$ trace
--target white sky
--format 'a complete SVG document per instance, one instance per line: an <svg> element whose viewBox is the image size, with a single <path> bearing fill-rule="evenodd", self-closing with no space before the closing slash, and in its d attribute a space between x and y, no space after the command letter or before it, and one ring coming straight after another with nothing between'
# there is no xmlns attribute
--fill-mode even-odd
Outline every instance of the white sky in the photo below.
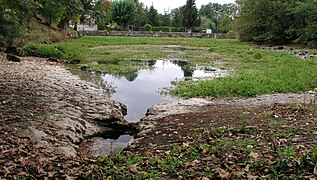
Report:
<svg viewBox="0 0 317 180"><path fill-rule="evenodd" d="M145 6L146 6L150 7L152 4L153 3L154 8L158 10L159 13L164 13L164 9L166 10L170 9L169 10L182 6L186 4L186 0L139 0L139 2L143 2ZM233 3L236 1L234 0L196 0L196 6L199 10L201 6L202 5L207 4L211 2L212 3L226 4L227 3Z"/></svg>

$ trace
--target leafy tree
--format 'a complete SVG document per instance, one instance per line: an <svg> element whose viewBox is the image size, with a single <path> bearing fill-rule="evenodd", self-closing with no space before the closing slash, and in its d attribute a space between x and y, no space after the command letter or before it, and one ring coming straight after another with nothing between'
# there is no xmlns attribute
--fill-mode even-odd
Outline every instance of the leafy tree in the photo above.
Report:
<svg viewBox="0 0 317 180"><path fill-rule="evenodd" d="M192 32L192 29L195 24L196 22L197 24L198 16L198 11L196 7L195 0L187 0L187 2L185 6L184 5L183 18L183 26L187 27L188 31L188 32Z"/></svg>
<svg viewBox="0 0 317 180"><path fill-rule="evenodd" d="M294 42L296 42L308 44L313 46L317 46L317 1L315 0L305 0L303 1L297 1L293 7L291 7L291 11L290 15L294 18L293 23L291 27L288 31L289 35L295 38Z"/></svg>
<svg viewBox="0 0 317 180"><path fill-rule="evenodd" d="M149 24L151 24L153 26L158 26L159 24L159 15L157 11L154 7L155 6L151 5L149 10L148 13Z"/></svg>
<svg viewBox="0 0 317 180"><path fill-rule="evenodd" d="M148 14L148 9L146 6L145 8L143 3L138 1L139 0L135 0L136 5L137 9L137 13L138 15L135 22L135 26L137 26L139 28L144 26L144 25L149 23Z"/></svg>
<svg viewBox="0 0 317 180"><path fill-rule="evenodd" d="M111 15L113 20L123 27L122 28L122 29L126 28L129 23L133 23L136 19L137 15L137 11L136 4L131 0L117 0L112 2Z"/></svg>
<svg viewBox="0 0 317 180"><path fill-rule="evenodd" d="M108 0L100 0L96 3L95 8L95 16L97 19L98 30L102 30L106 29L106 25L110 23L111 21L111 14L110 16L111 10L111 2Z"/></svg>
<svg viewBox="0 0 317 180"><path fill-rule="evenodd" d="M168 11L164 11L164 14L160 14L159 16L161 17L158 19L161 19L161 25L164 26L170 26L171 24L171 13L168 13Z"/></svg>
<svg viewBox="0 0 317 180"><path fill-rule="evenodd" d="M57 22L62 14L61 8L61 4L57 1L45 0L41 0L37 1L42 5L38 8L38 13L42 15L42 16L46 21L48 24L50 28L53 22Z"/></svg>
<svg viewBox="0 0 317 180"><path fill-rule="evenodd" d="M62 29L64 29L68 27L70 20L76 21L81 14L84 10L82 2L79 0L60 0L62 13L61 19L58 24L58 27Z"/></svg>
<svg viewBox="0 0 317 180"><path fill-rule="evenodd" d="M241 8L240 10L240 14L237 19L236 23L236 29L239 35L240 40L245 41L251 41L273 43L278 43L278 44L291 42L291 40L287 31L293 22L294 18L291 16L289 16L288 4L284 1L280 0L273 0L275 1L267 0L239 0L238 2Z"/></svg>
<svg viewBox="0 0 317 180"><path fill-rule="evenodd" d="M229 33L227 32L231 31L233 22L233 18L228 15L229 14L223 13L221 16L220 24L219 27L219 31L222 33Z"/></svg>
<svg viewBox="0 0 317 180"><path fill-rule="evenodd" d="M89 22L91 21L93 16L94 16L95 8L94 10L93 0L81 0L81 1L84 11L81 11L80 16L80 22L83 23Z"/></svg>
<svg viewBox="0 0 317 180"><path fill-rule="evenodd" d="M171 11L172 20L171 24L173 25L171 26L178 27L182 27L183 25L184 13L183 13L185 6L181 6L181 7L174 9Z"/></svg>
<svg viewBox="0 0 317 180"><path fill-rule="evenodd" d="M207 29L212 28L212 21L208 18L206 16L202 16L201 18L200 16L200 28L203 29Z"/></svg>
<svg viewBox="0 0 317 180"><path fill-rule="evenodd" d="M200 18L201 17L206 17L210 19L211 23L210 24L211 29L212 27L213 32L219 32L226 33L229 31L231 31L234 18L236 17L237 11L237 5L232 3L223 5L216 3L209 3L205 5L202 5L199 11Z"/></svg>
<svg viewBox="0 0 317 180"><path fill-rule="evenodd" d="M37 8L39 4L32 0L0 0L0 40L12 44L14 39L21 36L22 31L26 28L30 19L34 16L36 8Z"/></svg>

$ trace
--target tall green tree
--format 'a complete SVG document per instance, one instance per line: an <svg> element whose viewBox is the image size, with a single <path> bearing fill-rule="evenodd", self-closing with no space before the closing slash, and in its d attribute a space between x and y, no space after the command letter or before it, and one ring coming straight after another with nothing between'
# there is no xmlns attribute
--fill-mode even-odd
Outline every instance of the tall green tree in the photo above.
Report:
<svg viewBox="0 0 317 180"><path fill-rule="evenodd" d="M178 27L183 27L183 25L184 13L183 13L185 6L181 6L181 7L174 9L171 11L172 20L171 24L173 25L171 26Z"/></svg>
<svg viewBox="0 0 317 180"><path fill-rule="evenodd" d="M112 18L112 19L120 25L121 25L122 29L126 29L128 24L132 24L136 20L137 14L137 10L135 2L131 0L116 0L112 2L111 14Z"/></svg>
<svg viewBox="0 0 317 180"><path fill-rule="evenodd" d="M210 24L210 28L214 31L212 32L217 32L226 33L232 30L232 25L238 11L236 10L238 9L237 5L232 3L228 4L223 4L213 3L209 3L205 5L202 5L199 11L199 16L202 17L206 17L210 19L211 23Z"/></svg>
<svg viewBox="0 0 317 180"><path fill-rule="evenodd" d="M171 24L171 13L167 12L169 11L164 11L164 14L160 14L159 16L161 17L158 19L161 19L161 25L164 26L170 26Z"/></svg>
<svg viewBox="0 0 317 180"><path fill-rule="evenodd" d="M45 19L49 26L50 28L52 24L52 23L56 23L60 18L63 12L62 7L61 9L61 4L59 1L45 0L38 0L39 4L40 2L40 7L39 7L37 12Z"/></svg>
<svg viewBox="0 0 317 180"><path fill-rule="evenodd" d="M291 36L295 38L294 42L308 44L317 47L317 0L304 0L302 1L296 1L292 7L291 6L291 11L290 15L294 18L293 23L288 32Z"/></svg>
<svg viewBox="0 0 317 180"><path fill-rule="evenodd" d="M148 14L148 8L144 6L144 4L143 3L138 1L139 0L135 0L135 2L137 9L137 13L138 15L136 19L135 24L136 28L140 29L141 26L142 28L145 24L149 23Z"/></svg>
<svg viewBox="0 0 317 180"><path fill-rule="evenodd" d="M289 2L282 0L238 0L240 7L240 13L235 24L236 25L236 29L239 35L240 40L245 41L254 41L262 43L276 43L280 44L284 43L288 43L292 41L289 37L288 30L291 26L295 18L289 14L290 12L288 6Z"/></svg>
<svg viewBox="0 0 317 180"><path fill-rule="evenodd" d="M81 23L91 22L93 18L95 10L94 8L93 1L93 0L80 0L82 4L84 10L82 11L81 11L80 15L80 19L79 19Z"/></svg>
<svg viewBox="0 0 317 180"><path fill-rule="evenodd" d="M107 28L107 24L111 23L111 2L108 0L99 0L95 5L94 11L95 9L95 15L99 31L100 30L105 30Z"/></svg>
<svg viewBox="0 0 317 180"><path fill-rule="evenodd" d="M185 6L184 5L183 18L183 26L187 27L188 32L192 32L192 29L196 22L197 24L198 20L198 8L197 10L195 0L187 0L187 2Z"/></svg>
<svg viewBox="0 0 317 180"><path fill-rule="evenodd" d="M66 29L68 27L69 23L71 20L76 21L76 18L77 20L79 16L80 18L81 13L84 12L83 4L82 4L81 0L60 0L62 13L61 19L58 24L58 27L62 29Z"/></svg>
<svg viewBox="0 0 317 180"><path fill-rule="evenodd" d="M151 24L153 26L158 26L159 24L159 15L157 11L154 7L155 6L151 5L148 12L148 16L149 24Z"/></svg>

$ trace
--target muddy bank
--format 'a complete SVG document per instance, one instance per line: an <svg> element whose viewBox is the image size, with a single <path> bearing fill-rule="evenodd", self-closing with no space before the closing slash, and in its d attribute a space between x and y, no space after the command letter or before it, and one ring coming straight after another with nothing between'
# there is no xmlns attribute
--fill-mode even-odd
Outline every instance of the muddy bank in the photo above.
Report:
<svg viewBox="0 0 317 180"><path fill-rule="evenodd" d="M21 58L21 62L10 62L5 59L5 54L0 54L0 87L1 91L0 98L0 125L2 140L1 152L7 151L11 148L17 148L3 141L5 135L6 138L15 138L19 137L28 139L32 142L41 146L41 150L47 153L62 154L67 156L74 157L78 155L78 144L85 138L97 135L113 128L118 128L127 127L127 122L122 118L126 112L126 108L123 104L111 100L103 96L101 91L94 88L92 84L82 81L77 77L71 74L64 66L38 58Z"/></svg>
<svg viewBox="0 0 317 180"><path fill-rule="evenodd" d="M253 108L257 108L265 106L273 106L279 104L316 104L316 95L317 89L309 92L300 94L278 94L264 95L253 98L230 98L220 99L194 98L171 103L156 105L149 109L145 118L141 120L138 127L140 132L138 133L137 138L130 148L140 151L144 151L151 149L168 147L173 143L186 142L187 140L188 134L196 128L207 127L214 123L218 123L224 119L228 118L232 114L236 114L243 113L245 109Z"/></svg>

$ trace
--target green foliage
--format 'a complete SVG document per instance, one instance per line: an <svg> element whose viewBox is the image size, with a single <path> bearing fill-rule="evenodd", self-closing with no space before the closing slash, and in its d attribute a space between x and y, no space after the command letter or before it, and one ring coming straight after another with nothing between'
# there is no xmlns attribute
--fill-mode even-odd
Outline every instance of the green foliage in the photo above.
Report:
<svg viewBox="0 0 317 180"><path fill-rule="evenodd" d="M152 26L149 24L145 24L143 28L145 32L146 31L152 31Z"/></svg>
<svg viewBox="0 0 317 180"><path fill-rule="evenodd" d="M23 31L26 27L28 21L29 21L33 14L34 9L38 7L38 4L32 0L1 0L0 3L0 41L4 41L10 44L12 44L14 39L21 36Z"/></svg>
<svg viewBox="0 0 317 180"><path fill-rule="evenodd" d="M59 2L43 0L39 0L39 2L41 5L38 11L46 20L49 24L50 26L53 22L54 23L58 22L59 19L62 14L61 8L62 8L60 3Z"/></svg>
<svg viewBox="0 0 317 180"><path fill-rule="evenodd" d="M317 87L317 78L311 78L317 76L317 73L313 70L317 68L317 61L303 61L295 56L279 52L269 52L257 50L250 51L246 49L242 50L241 47L236 46L234 47L241 50L236 51L228 49L224 51L236 52L234 60L239 57L241 64L236 66L235 72L226 77L218 78L210 80L205 80L196 82L194 81L176 82L176 88L171 91L172 94L184 97L197 97L201 96L220 97L253 97L257 95L277 93L292 93L308 91ZM212 52L223 52L224 50L213 47Z"/></svg>
<svg viewBox="0 0 317 180"><path fill-rule="evenodd" d="M56 58L60 58L63 57L64 53L62 49L54 48L51 47L47 45L41 45L29 44L23 48L24 53L28 56L32 56L46 58L52 57Z"/></svg>
<svg viewBox="0 0 317 180"><path fill-rule="evenodd" d="M202 23L204 23L203 27L208 28L205 26L207 26L213 30L213 32L220 33L218 32L225 33L226 33L232 30L233 19L237 16L237 9L238 9L237 5L232 3L228 4L209 3L205 5L202 5L199 11L199 14L202 21Z"/></svg>
<svg viewBox="0 0 317 180"><path fill-rule="evenodd" d="M103 30L107 29L107 25L110 24L111 20L111 14L110 16L111 6L111 2L108 0L101 0L97 2L94 9L95 11L95 15L97 19L98 30Z"/></svg>
<svg viewBox="0 0 317 180"><path fill-rule="evenodd" d="M185 7L184 5L183 18L183 26L187 27L190 32L191 32L194 25L198 23L199 25L198 18L198 9L197 11L195 0L187 0Z"/></svg>
<svg viewBox="0 0 317 180"><path fill-rule="evenodd" d="M151 5L149 10L148 12L148 16L149 24L151 24L153 26L158 26L159 24L159 15L157 11L154 7L155 6Z"/></svg>
<svg viewBox="0 0 317 180"><path fill-rule="evenodd" d="M133 23L136 19L137 15L137 11L136 4L131 0L115 0L117 1L112 1L112 5L111 12L112 19L124 28L130 23Z"/></svg>
<svg viewBox="0 0 317 180"><path fill-rule="evenodd" d="M241 11L235 24L235 28L239 35L241 41L254 41L264 43L281 44L294 42L315 45L317 35L316 24L317 2L308 0L300 1L288 1L278 0L274 1L264 0L241 0L237 1L241 8Z"/></svg>
<svg viewBox="0 0 317 180"><path fill-rule="evenodd" d="M178 8L172 10L171 13L173 18L171 24L172 26L177 27L183 27L183 22L184 20L182 19L186 18L184 16L184 12L183 14L185 7L186 6L182 6Z"/></svg>

